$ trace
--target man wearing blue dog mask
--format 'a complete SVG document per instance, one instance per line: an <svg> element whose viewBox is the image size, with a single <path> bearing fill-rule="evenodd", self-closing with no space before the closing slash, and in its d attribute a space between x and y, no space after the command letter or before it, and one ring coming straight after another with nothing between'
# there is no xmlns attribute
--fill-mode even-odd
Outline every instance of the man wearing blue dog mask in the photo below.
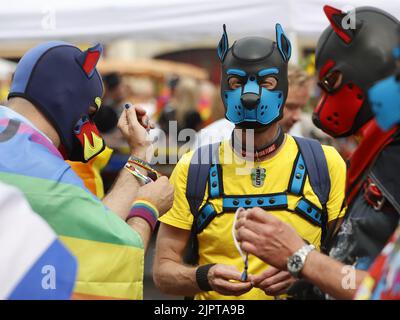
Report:
<svg viewBox="0 0 400 320"><path fill-rule="evenodd" d="M287 71L291 50L290 43L284 34L281 27L278 23L276 27L278 45L274 42L267 39L252 37L245 38L238 41L227 52L228 38L224 27L224 34L218 49L218 53L222 63L221 95L226 109L226 118L240 128L264 129L282 118L284 105L288 92L288 80Z"/></svg>
<svg viewBox="0 0 400 320"><path fill-rule="evenodd" d="M283 296L296 279L287 272L270 267L257 258L239 250L235 234L232 229L236 215L243 208L260 207L290 224L310 244L304 250L323 249L331 237L335 226L344 213L345 165L337 152L331 147L323 147L316 141L291 137L283 132L278 123L282 116L288 92L288 63L291 53L291 45L281 26L276 24L276 41L260 37L247 37L237 40L230 48L225 27L217 52L222 64L221 95L226 111L226 118L236 126L231 138L221 143L204 146L183 156L170 178L175 190L173 207L161 219L154 268L154 280L159 289L169 294L191 296L197 299L224 299L235 296L241 299L271 299Z"/></svg>

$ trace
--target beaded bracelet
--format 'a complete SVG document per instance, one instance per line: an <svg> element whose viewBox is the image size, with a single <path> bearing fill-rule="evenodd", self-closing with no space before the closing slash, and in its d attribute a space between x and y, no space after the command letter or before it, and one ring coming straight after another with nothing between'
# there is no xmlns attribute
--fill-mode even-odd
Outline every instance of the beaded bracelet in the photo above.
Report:
<svg viewBox="0 0 400 320"><path fill-rule="evenodd" d="M159 215L158 209L151 203L148 201L140 199L137 199L134 203L128 216L126 219L126 221L133 217L139 217L145 220L150 226L152 230L153 231L154 231Z"/></svg>
<svg viewBox="0 0 400 320"><path fill-rule="evenodd" d="M144 184L148 184L149 183L154 181L150 178L144 175L140 172L132 165L130 163L126 163L125 165L125 169L129 172L139 180L143 182Z"/></svg>

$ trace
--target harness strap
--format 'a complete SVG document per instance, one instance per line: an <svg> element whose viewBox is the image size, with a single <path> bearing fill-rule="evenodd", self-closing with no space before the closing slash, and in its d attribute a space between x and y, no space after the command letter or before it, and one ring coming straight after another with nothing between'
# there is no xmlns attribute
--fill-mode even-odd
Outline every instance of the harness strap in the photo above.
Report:
<svg viewBox="0 0 400 320"><path fill-rule="evenodd" d="M206 203L200 210L197 219L197 233L198 233L202 232L209 223L214 219L217 214L217 213L212 204L210 203Z"/></svg>
<svg viewBox="0 0 400 320"><path fill-rule="evenodd" d="M222 176L222 170L221 165L217 164L212 164L209 171L208 187L209 195L210 198L219 198L223 193L223 183L221 178Z"/></svg>
<svg viewBox="0 0 400 320"><path fill-rule="evenodd" d="M282 209L286 209L288 205L287 197L287 193L274 193L276 194L258 195L234 196L224 196L222 200L223 200L223 212L235 212L238 208L242 207L246 209L255 207L259 207L264 209L273 210Z"/></svg>
<svg viewBox="0 0 400 320"><path fill-rule="evenodd" d="M299 195L303 194L303 190L306 179L306 174L307 176L304 160L302 154L299 152L295 160L293 168L289 182L288 192L289 192L295 195Z"/></svg>
<svg viewBox="0 0 400 320"><path fill-rule="evenodd" d="M244 197L242 196L225 196L222 198L223 204L223 212L228 213L234 213L237 209L241 207L246 209L256 207L256 206L269 211L274 210L287 209L288 206L287 193L275 193L277 194L261 195L249 195ZM324 214L322 210L303 197L299 201L294 211L313 224L321 227L323 223L322 218ZM196 231L198 233L202 232L207 226L218 214L211 203L207 202L200 210L197 218Z"/></svg>
<svg viewBox="0 0 400 320"><path fill-rule="evenodd" d="M365 172L382 150L386 146L393 141L393 136L400 127L396 126L392 130L385 132L380 129L375 120L372 120L363 131L364 137L358 147L353 154L348 160L346 195L347 203L351 204L354 198L363 185L360 182Z"/></svg>
<svg viewBox="0 0 400 320"><path fill-rule="evenodd" d="M321 210L309 201L303 197L298 203L295 209L296 212L298 213L307 220L316 225L320 227L322 226L322 221L323 211Z"/></svg>

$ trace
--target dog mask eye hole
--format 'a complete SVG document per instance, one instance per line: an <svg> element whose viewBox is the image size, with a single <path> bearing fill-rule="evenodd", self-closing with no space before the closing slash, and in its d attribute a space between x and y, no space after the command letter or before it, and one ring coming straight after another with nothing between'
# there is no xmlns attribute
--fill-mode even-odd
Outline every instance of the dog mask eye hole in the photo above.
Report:
<svg viewBox="0 0 400 320"><path fill-rule="evenodd" d="M232 76L228 78L228 83L229 89L234 90L240 88L244 85L244 80L241 78L236 76Z"/></svg>
<svg viewBox="0 0 400 320"><path fill-rule="evenodd" d="M326 75L322 80L320 84L327 92L332 92L336 90L341 86L343 77L342 73L339 71L333 71Z"/></svg>
<svg viewBox="0 0 400 320"><path fill-rule="evenodd" d="M261 87L262 87L268 90L273 90L277 87L277 83L278 83L277 79L271 76L267 76L267 77L262 78L259 83Z"/></svg>

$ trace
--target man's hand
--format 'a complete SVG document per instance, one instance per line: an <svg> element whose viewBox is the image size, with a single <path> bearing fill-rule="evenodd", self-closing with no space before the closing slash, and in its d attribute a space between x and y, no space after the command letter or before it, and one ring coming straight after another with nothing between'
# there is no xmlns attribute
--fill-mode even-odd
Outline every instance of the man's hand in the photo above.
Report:
<svg viewBox="0 0 400 320"><path fill-rule="evenodd" d="M274 296L284 294L296 280L295 278L291 276L289 272L285 271L281 271L271 266L260 275L254 275L249 277L254 287L259 288L265 292L268 295Z"/></svg>
<svg viewBox="0 0 400 320"><path fill-rule="evenodd" d="M244 282L240 281L241 277L241 273L235 267L230 265L217 264L210 268L208 275L208 279L209 283L213 290L221 294L229 296L238 296L243 294L249 291L253 287L250 281ZM229 280L235 280L238 282L233 282Z"/></svg>
<svg viewBox="0 0 400 320"><path fill-rule="evenodd" d="M174 194L174 187L170 183L167 177L163 176L159 178L154 182L147 184L141 187L140 188L136 198L146 200L152 203L158 210L160 216L167 212L171 208L173 204Z"/></svg>
<svg viewBox="0 0 400 320"><path fill-rule="evenodd" d="M131 150L131 154L136 156L142 159L147 161L149 156L152 156L152 147L151 140L147 132L152 128L154 128L154 124L150 122L145 110L140 107L127 104L126 103L125 108L120 117L118 123L118 127L128 144Z"/></svg>
<svg viewBox="0 0 400 320"><path fill-rule="evenodd" d="M259 208L253 208L242 212L238 215L238 219L235 226L238 240L243 251L245 251L258 257L268 264L282 270L286 270L287 266L287 258L299 249L305 244L293 228L279 219L267 213L263 210Z"/></svg>

